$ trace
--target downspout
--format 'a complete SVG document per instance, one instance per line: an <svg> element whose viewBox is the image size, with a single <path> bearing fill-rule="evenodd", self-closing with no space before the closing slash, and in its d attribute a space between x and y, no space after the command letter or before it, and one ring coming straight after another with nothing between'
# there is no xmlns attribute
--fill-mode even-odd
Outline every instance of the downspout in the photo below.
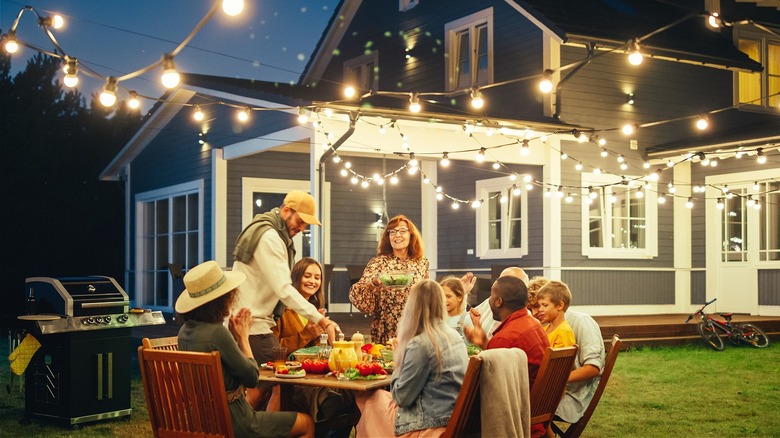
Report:
<svg viewBox="0 0 780 438"><path fill-rule="evenodd" d="M318 167L318 184L319 188L318 199L318 211L323 213L323 201L322 192L324 188L325 177L323 165L326 159L333 155L338 148L354 133L356 121L359 117L359 113L350 112L349 116L350 120L349 127L345 133L333 143L329 149L320 157ZM324 233L320 231L317 259L321 261L324 265L323 240Z"/></svg>
<svg viewBox="0 0 780 438"><path fill-rule="evenodd" d="M587 55L586 59L582 61L573 68L572 71L559 81L556 87L556 102L555 104L556 110L552 117L556 120L559 120L561 112L561 96L562 92L561 88L563 84L571 78L581 69L586 65L590 63L594 52L592 43L587 43Z"/></svg>

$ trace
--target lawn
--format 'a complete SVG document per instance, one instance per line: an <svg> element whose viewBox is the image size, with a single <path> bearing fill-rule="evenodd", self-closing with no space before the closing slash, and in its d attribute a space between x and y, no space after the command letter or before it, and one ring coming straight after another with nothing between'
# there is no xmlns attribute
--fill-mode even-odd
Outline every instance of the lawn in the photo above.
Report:
<svg viewBox="0 0 780 438"><path fill-rule="evenodd" d="M697 342L692 346L648 348L621 352L606 391L584 434L588 437L650 437L673 436L762 437L777 436L780 429L780 416L771 413L780 412L780 347L774 345L762 350L728 346L725 352L716 352ZM24 393L19 391L19 379L10 374L5 347L0 365L2 399L0 403L0 437L146 437L151 435L140 379L136 367L132 382L132 418L111 420L83 425L76 431L35 419L29 426L17 423L24 410ZM15 386L9 394L5 386L13 382Z"/></svg>

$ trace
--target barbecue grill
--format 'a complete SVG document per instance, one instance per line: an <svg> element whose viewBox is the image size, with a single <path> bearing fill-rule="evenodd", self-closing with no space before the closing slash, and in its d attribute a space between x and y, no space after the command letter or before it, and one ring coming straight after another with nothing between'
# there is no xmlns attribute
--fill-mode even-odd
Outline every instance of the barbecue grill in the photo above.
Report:
<svg viewBox="0 0 780 438"><path fill-rule="evenodd" d="M26 279L26 287L30 297L35 303L35 314L24 317L32 322L30 330L41 344L25 372L25 418L38 417L61 421L71 425L105 419L131 415L130 390L131 337L130 329L134 327L166 323L161 312L129 308L129 297L113 278L101 276L62 278L36 277Z"/></svg>

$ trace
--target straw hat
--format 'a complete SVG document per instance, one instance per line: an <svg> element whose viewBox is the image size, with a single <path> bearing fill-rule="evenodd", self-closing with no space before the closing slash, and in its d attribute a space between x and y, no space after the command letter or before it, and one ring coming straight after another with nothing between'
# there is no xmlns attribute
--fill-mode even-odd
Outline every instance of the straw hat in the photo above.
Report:
<svg viewBox="0 0 780 438"><path fill-rule="evenodd" d="M187 313L202 305L212 301L230 292L242 283L246 278L244 273L235 271L230 271L224 272L216 261L207 261L189 270L185 275L183 279L186 288L178 298L175 305L175 310L179 313Z"/></svg>
<svg viewBox="0 0 780 438"><path fill-rule="evenodd" d="M296 211L304 222L311 225L321 225L320 221L316 218L316 208L314 199L311 195L303 191L293 190L287 194L284 200L283 205L287 206Z"/></svg>

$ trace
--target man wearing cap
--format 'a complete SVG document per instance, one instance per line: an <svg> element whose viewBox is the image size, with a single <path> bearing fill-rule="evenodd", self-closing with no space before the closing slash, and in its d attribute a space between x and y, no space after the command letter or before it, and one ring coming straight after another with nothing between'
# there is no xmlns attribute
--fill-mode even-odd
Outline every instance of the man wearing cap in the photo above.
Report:
<svg viewBox="0 0 780 438"><path fill-rule="evenodd" d="M295 250L292 238L310 225L321 225L316 216L315 200L308 193L298 190L287 193L282 206L265 213L256 215L253 220L240 234L235 247L233 270L246 274L246 281L239 287L240 307L250 308L253 320L250 332L250 344L255 359L261 364L273 359L272 348L279 346L278 340L273 334L270 328L276 325L274 314L281 315L285 305L303 317L320 325L327 333L332 342L335 338L335 323L323 315L296 290L291 281L291 269L294 263Z"/></svg>

